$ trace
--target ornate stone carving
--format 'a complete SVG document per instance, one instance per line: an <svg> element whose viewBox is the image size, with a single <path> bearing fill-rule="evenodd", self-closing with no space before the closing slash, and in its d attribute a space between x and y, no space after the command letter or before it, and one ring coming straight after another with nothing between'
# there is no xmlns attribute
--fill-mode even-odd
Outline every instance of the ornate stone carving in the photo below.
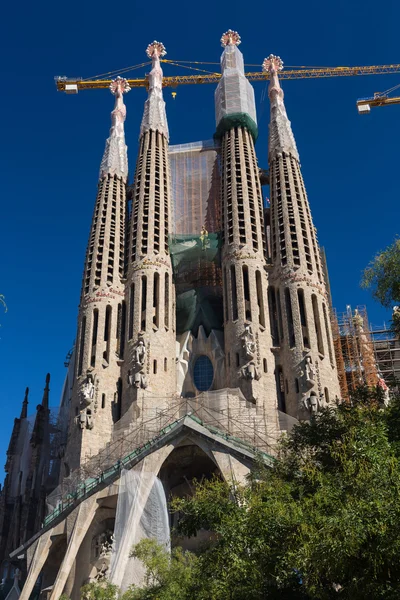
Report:
<svg viewBox="0 0 400 600"><path fill-rule="evenodd" d="M135 347L135 362L136 366L142 367L145 365L147 352L145 343L143 339L144 338L139 338L137 343Z"/></svg>
<svg viewBox="0 0 400 600"><path fill-rule="evenodd" d="M256 365L252 360L251 362L246 365L242 368L240 372L242 377L245 379L250 380L258 380L262 377L260 371Z"/></svg>
<svg viewBox="0 0 400 600"><path fill-rule="evenodd" d="M133 373L130 370L128 373L128 384L138 389L141 388L146 389L148 385L146 376L143 372L139 372Z"/></svg>
<svg viewBox="0 0 400 600"><path fill-rule="evenodd" d="M95 377L92 373L88 372L85 380L81 387L80 395L79 412L76 420L81 429L93 429L94 424L93 421L92 408L94 407L95 387Z"/></svg>
<svg viewBox="0 0 400 600"><path fill-rule="evenodd" d="M318 414L317 413L321 407L321 403L315 391L312 391L309 395L305 396L302 401L303 408L312 416L316 414Z"/></svg>
<svg viewBox="0 0 400 600"><path fill-rule="evenodd" d="M383 395L383 403L386 408L389 405L390 399L389 389L387 385L380 372L379 371L377 376L378 378L377 384L377 388L381 390Z"/></svg>
<svg viewBox="0 0 400 600"><path fill-rule="evenodd" d="M244 332L242 336L243 345L245 356L250 358L254 358L256 351L256 345L254 335L251 326L247 324L245 328Z"/></svg>
<svg viewBox="0 0 400 600"><path fill-rule="evenodd" d="M306 384L314 384L315 378L315 368L312 363L311 358L310 356L306 356L304 360L304 376Z"/></svg>

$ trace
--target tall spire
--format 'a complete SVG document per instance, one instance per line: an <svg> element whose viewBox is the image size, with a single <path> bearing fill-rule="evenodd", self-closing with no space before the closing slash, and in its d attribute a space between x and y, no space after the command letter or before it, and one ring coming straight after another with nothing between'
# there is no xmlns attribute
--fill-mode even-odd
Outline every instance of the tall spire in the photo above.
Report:
<svg viewBox="0 0 400 600"><path fill-rule="evenodd" d="M125 143L124 123L126 118L126 108L123 101L123 94L128 93L131 89L126 79L118 77L110 83L110 91L115 97L115 104L114 109L111 114L112 125L110 131L110 135L107 140L100 168L100 179L108 175L116 175L126 181L128 173L127 147Z"/></svg>
<svg viewBox="0 0 400 600"><path fill-rule="evenodd" d="M48 409L49 407L49 393L50 389L49 388L50 379L50 375L48 372L46 376L46 381L43 395L42 402L42 407L45 407L43 408Z"/></svg>
<svg viewBox="0 0 400 600"><path fill-rule="evenodd" d="M280 57L272 54L262 62L263 70L270 74L269 94L271 110L269 144L269 153L270 159L275 152L284 151L290 152L299 161L299 157L295 140L292 131L290 122L287 115L284 103L284 94L279 81L278 72L283 69L283 62Z"/></svg>
<svg viewBox="0 0 400 600"><path fill-rule="evenodd" d="M148 98L145 103L140 132L141 137L147 130L158 131L164 135L169 141L169 134L165 108L165 103L163 99L162 87L163 73L160 64L160 57L165 56L166 52L164 45L159 42L155 41L148 45L146 52L148 57L152 59L152 69L149 75L149 81Z"/></svg>
<svg viewBox="0 0 400 600"><path fill-rule="evenodd" d="M26 387L24 399L22 404L22 408L20 418L22 419L27 417L27 413L28 401L29 388L27 387Z"/></svg>
<svg viewBox="0 0 400 600"><path fill-rule="evenodd" d="M220 137L224 131L229 130L233 126L245 126L256 139L257 135L257 124L254 94L254 90L250 83L245 77L243 56L238 47L241 42L240 34L230 29L221 36L221 44L224 49L221 58L221 64L222 76L217 87L215 94L215 107L217 132L217 137Z"/></svg>

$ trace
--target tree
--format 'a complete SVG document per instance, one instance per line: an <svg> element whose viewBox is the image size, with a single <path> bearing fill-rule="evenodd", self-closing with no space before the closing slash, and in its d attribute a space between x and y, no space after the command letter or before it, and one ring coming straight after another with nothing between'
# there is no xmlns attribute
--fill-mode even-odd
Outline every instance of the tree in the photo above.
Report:
<svg viewBox="0 0 400 600"><path fill-rule="evenodd" d="M400 303L400 239L397 239L383 251L379 252L364 271L362 281L362 287L372 289L374 298L384 306L388 308L394 303Z"/></svg>
<svg viewBox="0 0 400 600"><path fill-rule="evenodd" d="M199 556L200 571L208 586L209 597L216 599L249 600L265 598L288 598L331 599L398 598L400 593L400 501L399 430L400 401L396 398L389 409L383 411L373 394L360 391L350 407L344 404L335 409L325 409L312 422L299 425L283 444L274 468L270 471L261 466L246 487L232 491L227 484L219 481L198 485L194 498L177 500L174 505L184 516L180 524L180 532L191 536L202 527L213 529L218 537Z"/></svg>
<svg viewBox="0 0 400 600"><path fill-rule="evenodd" d="M179 548L173 549L170 555L152 540L142 540L133 550L132 555L142 560L146 570L145 588L131 587L122 600L259 600L263 599L330 600L397 599L400 595L400 397L393 398L389 407L383 409L380 394L365 387L358 390L351 403L324 409L309 423L301 423L282 441L279 453L272 469L260 461L244 486L232 486L218 478L195 485L194 497L174 500L173 507L180 514L179 535L194 536L200 530L214 531L207 543L194 555ZM107 598L91 594L89 600Z"/></svg>
<svg viewBox="0 0 400 600"><path fill-rule="evenodd" d="M197 559L195 555L189 552L185 552L180 548L176 548L170 553L164 548L157 544L156 540L143 539L133 548L130 555L141 560L146 568L145 587L141 588L133 585L123 596L123 600L149 600L153 598L159 600L189 600L195 596L188 595L195 588L195 581L198 574L196 567Z"/></svg>

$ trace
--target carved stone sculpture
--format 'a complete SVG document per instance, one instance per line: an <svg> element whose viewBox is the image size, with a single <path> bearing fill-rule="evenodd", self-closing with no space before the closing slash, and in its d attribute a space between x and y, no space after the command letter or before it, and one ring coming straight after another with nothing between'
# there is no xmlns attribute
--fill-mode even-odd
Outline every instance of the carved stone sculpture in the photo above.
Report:
<svg viewBox="0 0 400 600"><path fill-rule="evenodd" d="M148 384L147 385L147 380L146 376L143 372L139 372L133 373L130 370L128 373L128 384L138 389L141 388L146 389Z"/></svg>
<svg viewBox="0 0 400 600"><path fill-rule="evenodd" d="M245 329L244 333L242 337L244 350L245 350L245 355L248 357L253 358L255 354L256 350L256 345L253 333L250 325L245 325Z"/></svg>
<svg viewBox="0 0 400 600"><path fill-rule="evenodd" d="M251 380L259 380L261 376L259 369L257 367L254 362L251 362L245 366L241 369L241 375L244 379Z"/></svg>
<svg viewBox="0 0 400 600"><path fill-rule="evenodd" d="M305 359L305 376L306 382L314 382L315 378L315 368L312 363L311 361L311 357L307 356Z"/></svg>
<svg viewBox="0 0 400 600"><path fill-rule="evenodd" d="M135 361L137 365L139 365L143 366L145 363L147 352L145 344L143 339L139 339L136 345L135 350Z"/></svg>
<svg viewBox="0 0 400 600"><path fill-rule="evenodd" d="M312 393L308 396L304 397L302 402L303 406L307 412L309 412L311 416L313 416L317 413L320 408L320 401L317 396L315 392L310 392Z"/></svg>
<svg viewBox="0 0 400 600"><path fill-rule="evenodd" d="M389 405L390 399L389 389L386 383L381 374L382 373L378 373L378 379L377 386L383 393L383 403L386 408Z"/></svg>
<svg viewBox="0 0 400 600"><path fill-rule="evenodd" d="M90 373L88 373L86 379L86 380L82 386L81 391L81 397L80 402L82 407L86 407L90 405L93 399L95 390L94 379L93 375Z"/></svg>

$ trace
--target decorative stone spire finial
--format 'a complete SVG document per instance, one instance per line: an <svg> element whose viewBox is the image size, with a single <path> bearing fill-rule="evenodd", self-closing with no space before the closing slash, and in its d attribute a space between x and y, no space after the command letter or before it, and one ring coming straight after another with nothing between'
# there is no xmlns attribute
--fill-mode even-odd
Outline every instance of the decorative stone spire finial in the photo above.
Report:
<svg viewBox="0 0 400 600"><path fill-rule="evenodd" d="M165 103L163 99L162 87L163 73L160 64L160 57L165 56L166 52L164 45L160 42L154 41L146 48L146 53L152 60L152 69L149 75L148 99L146 100L145 104L140 133L141 136L148 130L158 131L164 135L169 139L169 134L165 108Z"/></svg>
<svg viewBox="0 0 400 600"><path fill-rule="evenodd" d="M22 419L27 417L27 413L28 401L29 388L27 387L26 387L24 399L22 404L22 408L20 418Z"/></svg>
<svg viewBox="0 0 400 600"><path fill-rule="evenodd" d="M238 32L237 32L230 29L224 33L221 38L221 43L222 47L227 47L225 46L231 45L238 46L241 42L241 38Z"/></svg>
<svg viewBox="0 0 400 600"><path fill-rule="evenodd" d="M269 148L269 153L270 157L274 152L284 151L291 152L299 161L299 157L290 122L287 115L284 103L284 94L279 81L278 74L283 68L283 62L280 57L270 54L262 63L263 71L270 73L269 94L271 109Z"/></svg>
<svg viewBox="0 0 400 600"><path fill-rule="evenodd" d="M100 168L100 178L109 175L116 175L122 178L126 182L128 172L127 147L125 143L124 124L126 117L126 108L123 101L123 94L128 93L131 89L126 79L118 76L109 85L111 93L116 97L114 109L111 114L112 125L110 131L110 135L106 142L106 146Z"/></svg>

